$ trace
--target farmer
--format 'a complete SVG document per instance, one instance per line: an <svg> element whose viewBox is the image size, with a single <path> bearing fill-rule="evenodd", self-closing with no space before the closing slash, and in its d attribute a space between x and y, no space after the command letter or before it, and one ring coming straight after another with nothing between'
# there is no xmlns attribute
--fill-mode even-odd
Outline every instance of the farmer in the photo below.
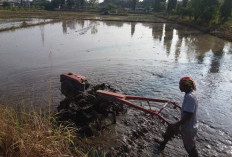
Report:
<svg viewBox="0 0 232 157"><path fill-rule="evenodd" d="M192 78L188 76L181 78L179 82L179 88L181 92L185 92L185 94L182 106L181 113L181 120L180 120L173 124L169 125L169 126L163 136L164 136L164 141L161 142L159 148L162 151L165 147L166 144L175 134L176 136L179 132L182 136L184 146L186 150L189 155L189 157L198 157L198 153L196 149L195 142L195 138L197 131L197 114L198 102L197 100L195 90L196 92L196 86Z"/></svg>

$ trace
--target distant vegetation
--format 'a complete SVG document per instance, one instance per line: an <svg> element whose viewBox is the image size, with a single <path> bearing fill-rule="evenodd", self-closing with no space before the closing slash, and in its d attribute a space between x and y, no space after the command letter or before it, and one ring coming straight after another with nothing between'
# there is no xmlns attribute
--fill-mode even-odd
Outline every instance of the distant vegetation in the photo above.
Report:
<svg viewBox="0 0 232 157"><path fill-rule="evenodd" d="M164 13L168 15L177 15L183 17L188 17L190 21L197 23L214 24L222 24L226 22L231 18L232 6L232 0L184 0L180 1L176 0L145 0L141 1L137 0L105 0L101 3L97 0L38 0L34 0L31 2L25 2L22 0L20 4L14 4L7 2L3 2L2 7L8 9L23 8L47 10L59 10L82 11L92 11L110 13L143 13L160 12Z"/></svg>

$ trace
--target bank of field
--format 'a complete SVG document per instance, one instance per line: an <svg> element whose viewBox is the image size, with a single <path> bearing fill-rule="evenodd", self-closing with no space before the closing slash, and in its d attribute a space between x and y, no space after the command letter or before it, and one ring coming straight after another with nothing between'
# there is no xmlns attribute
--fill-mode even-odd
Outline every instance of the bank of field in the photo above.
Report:
<svg viewBox="0 0 232 157"><path fill-rule="evenodd" d="M0 18L6 19L13 18L37 18L54 19L61 19L59 20L66 19L79 18L90 17L94 17L97 15L95 14L94 14L86 12L70 12L54 11L36 10L20 10L16 11L6 10L0 10Z"/></svg>
<svg viewBox="0 0 232 157"><path fill-rule="evenodd" d="M54 11L34 10L22 10L16 11L4 10L0 10L0 24L10 19L11 22L18 21L24 21L24 20L29 18L46 19L51 19L48 21L43 21L36 23L31 24L29 23L23 23L19 26L10 27L6 28L1 28L0 26L0 31L6 31L8 30L21 28L34 26L37 25L41 25L49 23L57 22L67 20L74 20L72 19L81 20L91 20L112 21L133 22L156 22L160 23L167 22L166 20L155 17L157 16L152 15L148 15L142 14L144 15L136 14L130 14L116 15L118 14L112 15L103 15L99 13L83 12L78 12L58 11Z"/></svg>
<svg viewBox="0 0 232 157"><path fill-rule="evenodd" d="M223 24L204 23L200 23L194 22L194 20L189 18L188 16L172 15L171 15L164 13L155 13L155 16L158 17L165 19L168 21L173 22L190 27L194 28L203 32L206 33L216 36L220 38L225 39L231 41L232 41L232 17L229 18L228 21Z"/></svg>
<svg viewBox="0 0 232 157"><path fill-rule="evenodd" d="M70 126L63 126L58 124L53 117L48 116L44 116L40 113L36 112L21 111L17 111L13 108L0 105L0 155L0 156L11 157L59 157L84 156L88 157L88 154L82 152L74 142L75 138L75 128Z"/></svg>
<svg viewBox="0 0 232 157"><path fill-rule="evenodd" d="M145 22L157 22L157 18L155 15L151 14L120 14L104 15L100 13L96 12L81 12L61 11L55 11L35 10L21 10L17 11L5 10L0 10L0 18L4 19L15 18L35 18L54 19L59 20L78 19L83 19L102 20L111 20L126 21ZM159 22L163 22L167 20L165 20L159 19L158 23Z"/></svg>

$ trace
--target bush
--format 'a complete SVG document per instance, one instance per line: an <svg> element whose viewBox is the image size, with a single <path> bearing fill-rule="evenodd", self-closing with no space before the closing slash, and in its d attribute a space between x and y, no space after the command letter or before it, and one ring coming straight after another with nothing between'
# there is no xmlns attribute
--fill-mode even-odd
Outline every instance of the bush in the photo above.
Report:
<svg viewBox="0 0 232 157"><path fill-rule="evenodd" d="M162 11L166 10L166 2L160 2L160 11Z"/></svg>
<svg viewBox="0 0 232 157"><path fill-rule="evenodd" d="M225 0L223 4L220 9L220 19L222 23L225 23L231 15L232 9L232 1L230 0Z"/></svg>
<svg viewBox="0 0 232 157"><path fill-rule="evenodd" d="M7 2L3 2L3 7L11 7L12 6L11 3Z"/></svg>
<svg viewBox="0 0 232 157"><path fill-rule="evenodd" d="M217 23L218 20L219 10L217 6L211 6L213 7L209 7L205 8L204 12L203 13L200 17L201 21L209 23L209 22L213 23Z"/></svg>
<svg viewBox="0 0 232 157"><path fill-rule="evenodd" d="M32 5L36 8L38 8L44 10L44 9L47 10L54 10L54 6L55 7L50 1L45 0L41 0L41 1L34 2Z"/></svg>
<svg viewBox="0 0 232 157"><path fill-rule="evenodd" d="M112 3L108 3L106 7L106 9L110 11L114 11L118 8L117 5L116 5Z"/></svg>

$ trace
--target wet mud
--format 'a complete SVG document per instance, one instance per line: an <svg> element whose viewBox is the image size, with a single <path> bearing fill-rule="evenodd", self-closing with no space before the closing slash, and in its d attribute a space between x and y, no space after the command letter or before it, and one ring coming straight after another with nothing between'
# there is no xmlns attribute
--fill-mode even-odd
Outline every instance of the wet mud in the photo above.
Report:
<svg viewBox="0 0 232 157"><path fill-rule="evenodd" d="M114 101L112 101L105 99L96 93L97 90L105 90L109 91L116 92L117 90L110 87L110 85L107 85L103 83L92 87L90 89L83 92L79 92L74 96L69 96L71 97L66 96L64 100L60 102L60 104L57 108L59 113L56 115L58 120L58 121L62 122L66 121L70 121L75 124L78 128L78 133L83 137L89 137L97 134L95 133L105 128L109 125L117 123L116 122L116 116L120 114L121 113L125 113L126 109L119 103Z"/></svg>
<svg viewBox="0 0 232 157"><path fill-rule="evenodd" d="M114 92L121 92L104 83L99 85L91 86L87 91L78 93L76 96L70 97L66 97L57 108L59 112L56 116L60 123L65 124L68 120L68 124L73 123L77 129L77 134L78 140L76 141L77 145L81 147L82 151L86 152L91 156L96 156L97 151L97 156L118 157L177 157L188 156L183 146L181 135L177 135L169 141L163 151L159 151L159 144L163 139L164 134L167 128L167 124L162 124L161 120L157 117L129 107L120 103L121 102L110 99L107 98L97 94L96 90L104 90ZM206 138L203 131L206 125L201 123L197 138L196 145L200 156L218 156L220 151L220 150L213 151L210 147L214 142ZM163 116L170 120L177 121L179 113L177 109L167 109ZM229 155L225 152L221 152L220 154Z"/></svg>
<svg viewBox="0 0 232 157"><path fill-rule="evenodd" d="M168 143L164 151L160 152L158 148L159 142L163 140L163 135L167 127L156 117L128 107L116 101L111 100L101 96L96 93L97 90L105 90L115 92L119 91L106 84L101 84L99 85L93 86L88 90L80 93L73 97L65 98L58 107L59 114L57 114L58 121L63 123L69 121L75 124L77 128L77 133L80 138L80 146L89 153L89 149L97 150L99 156L103 156L104 153L108 157L123 157L168 156L184 156L185 154L184 150L181 145L182 143L179 137L174 139L175 145L172 141Z"/></svg>

